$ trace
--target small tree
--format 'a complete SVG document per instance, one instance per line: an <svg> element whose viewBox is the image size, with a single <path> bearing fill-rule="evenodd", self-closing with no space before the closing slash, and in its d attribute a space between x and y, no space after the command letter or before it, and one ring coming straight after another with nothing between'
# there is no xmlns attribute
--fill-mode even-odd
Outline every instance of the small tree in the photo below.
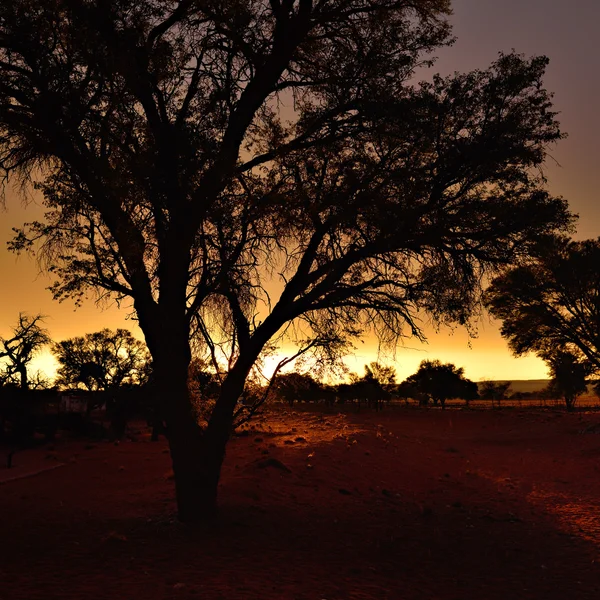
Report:
<svg viewBox="0 0 600 600"><path fill-rule="evenodd" d="M372 406L377 410L381 410L384 401L389 401L391 397L391 393L396 383L396 371L394 367L383 365L378 362L372 362L368 365L365 365L365 374L360 382L363 387L365 395L370 406Z"/></svg>
<svg viewBox="0 0 600 600"><path fill-rule="evenodd" d="M20 312L17 324L12 330L13 336L6 338L0 337L0 358L6 358L8 362L4 369L4 373L1 377L2 381L9 383L14 377L18 376L21 389L26 391L30 386L28 374L28 367L37 352L52 341L47 330L42 326L44 319L43 315L30 316ZM37 388L39 382L46 381L39 373L34 381Z"/></svg>
<svg viewBox="0 0 600 600"><path fill-rule="evenodd" d="M469 402L479 399L479 392L477 383L471 380L465 379L462 385L462 390L459 390L459 394L457 397L465 400L466 405L469 406Z"/></svg>
<svg viewBox="0 0 600 600"><path fill-rule="evenodd" d="M579 396L587 391L588 379L591 369L589 362L582 362L577 355L563 349L558 349L551 354L546 356L546 361L550 369L552 378L549 387L550 396L558 396L563 397L567 410L572 411Z"/></svg>
<svg viewBox="0 0 600 600"><path fill-rule="evenodd" d="M350 382L337 385L337 393L341 403L349 400L358 402L358 409L360 410L361 404L364 400L370 407L374 407L376 411L381 409L384 401L388 401L391 397L391 393L395 387L395 381L396 373L394 368L389 366L384 366L377 362L373 362L368 365L364 365L364 374L362 377L355 373L349 373Z"/></svg>
<svg viewBox="0 0 600 600"><path fill-rule="evenodd" d="M421 404L426 404L431 399L434 405L440 404L443 410L447 400L453 398L460 398L468 401L477 397L473 386L473 382L464 377L464 368L459 368L451 363L442 364L439 360L426 360L421 362L418 371L405 380L405 384L412 387L417 392Z"/></svg>
<svg viewBox="0 0 600 600"><path fill-rule="evenodd" d="M484 381L478 386L479 390L479 397L484 400L492 400L492 405L497 402L500 406L500 401L505 399L511 384L510 382L488 381Z"/></svg>
<svg viewBox="0 0 600 600"><path fill-rule="evenodd" d="M309 374L304 373L290 372L291 373L278 374L272 387L275 395L292 406L295 401L312 401L324 396L322 385Z"/></svg>
<svg viewBox="0 0 600 600"><path fill-rule="evenodd" d="M423 394L420 391L414 383L410 381L406 380L396 386L395 392L398 398L403 399L408 406L410 399L416 400L420 406L425 405L427 401L427 397Z"/></svg>

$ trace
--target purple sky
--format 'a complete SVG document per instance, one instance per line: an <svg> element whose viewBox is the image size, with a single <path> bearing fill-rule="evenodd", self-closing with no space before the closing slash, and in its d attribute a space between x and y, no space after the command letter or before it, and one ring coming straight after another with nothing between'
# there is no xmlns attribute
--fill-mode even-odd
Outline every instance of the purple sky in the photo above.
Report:
<svg viewBox="0 0 600 600"><path fill-rule="evenodd" d="M597 199L597 191L600 186L600 154L597 149L600 139L600 55L598 26L600 22L600 0L579 0L575 2L563 0L454 0L454 34L459 38L452 48L440 52L437 67L443 73L483 68L495 59L499 51L515 50L528 55L547 55L550 59L545 86L555 94L554 99L562 128L570 136L558 144L551 154L559 165L548 162L549 187L553 193L565 196L581 218L578 228L578 235L586 238L600 236L600 204Z"/></svg>

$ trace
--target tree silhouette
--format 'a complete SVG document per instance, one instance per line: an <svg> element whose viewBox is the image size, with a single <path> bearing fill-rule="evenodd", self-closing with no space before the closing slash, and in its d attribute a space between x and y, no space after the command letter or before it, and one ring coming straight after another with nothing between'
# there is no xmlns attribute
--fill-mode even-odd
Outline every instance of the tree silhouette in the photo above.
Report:
<svg viewBox="0 0 600 600"><path fill-rule="evenodd" d="M394 367L383 365L378 362L372 362L364 367L365 373L363 377L356 380L354 385L358 398L363 398L367 400L368 404L378 410L382 409L384 401L389 401L391 397L391 392L394 386L396 378L396 372Z"/></svg>
<svg viewBox="0 0 600 600"><path fill-rule="evenodd" d="M142 409L153 415L155 401L148 386L152 371L152 365L149 353L145 344L137 339L126 329L104 330L61 341L53 345L52 350L60 366L57 373L56 386L64 388L83 388L93 392L103 392L96 401L105 403L107 416L110 420L111 435L119 439L125 432L128 420ZM158 419L153 418L153 424L156 429ZM142 399L142 395L151 397Z"/></svg>
<svg viewBox="0 0 600 600"><path fill-rule="evenodd" d="M56 383L59 387L74 388L83 387L90 391L102 391L116 389L124 386L143 385L148 382L151 366L150 356L145 344L135 338L128 330L120 329L114 331L104 329L100 331L65 340L54 344L52 350L60 366L57 375Z"/></svg>
<svg viewBox="0 0 600 600"><path fill-rule="evenodd" d="M574 241L559 237L548 240L537 249L536 261L511 269L494 280L487 293L486 301L491 314L502 321L501 333L508 340L510 348L518 356L532 351L552 364L558 350L572 354L580 362L588 361L590 372L600 370L600 240Z"/></svg>
<svg viewBox="0 0 600 600"><path fill-rule="evenodd" d="M478 397L476 384L470 380L464 377L464 369L449 363L444 364L437 360L423 360L419 366L417 372L406 379L403 385L414 389L421 404L427 404L430 399L435 405L440 404L443 410L448 399L459 398L469 401Z"/></svg>
<svg viewBox="0 0 600 600"><path fill-rule="evenodd" d="M294 401L303 401L305 402L316 401L325 396L322 385L307 373L290 372L277 375L274 382L273 389L274 393L282 400L293 406Z"/></svg>
<svg viewBox="0 0 600 600"><path fill-rule="evenodd" d="M383 401L391 399L391 392L394 387L396 373L393 367L385 366L377 362L373 362L364 366L364 374L362 377L355 373L349 373L349 383L342 383L337 386L337 394L341 402L352 401L357 401L359 411L363 400L370 406L378 410L382 409Z"/></svg>
<svg viewBox="0 0 600 600"><path fill-rule="evenodd" d="M81 299L89 288L116 298L130 297L153 359L155 380L168 429L180 520L193 521L214 514L219 475L236 410L252 366L263 353L293 331L301 349L328 359L337 357L357 334L371 329L390 345L407 335L423 336L414 314L427 310L437 321L466 322L477 305L483 274L527 254L540 234L567 227L571 219L564 201L548 195L539 172L548 144L562 137L542 81L547 59L502 55L490 69L414 85L415 69L430 64L431 50L450 42L446 0L321 0L222 2L122 0L118 3L14 0L0 6L0 166L25 178L44 172L39 185L48 208L45 222L30 224L12 243L16 251L36 247L56 277L54 296ZM187 387L192 334L216 362L224 351L228 367L206 428L196 422Z"/></svg>
<svg viewBox="0 0 600 600"><path fill-rule="evenodd" d="M581 361L579 356L572 353L566 350L560 348L555 350L550 354L546 355L545 359L550 369L552 379L548 387L549 396L553 397L558 396L563 398L567 409L570 411L574 409L578 397L587 391L588 379L591 364L587 361Z"/></svg>
<svg viewBox="0 0 600 600"><path fill-rule="evenodd" d="M383 389L390 390L396 382L396 370L393 366L385 365L375 361L370 363L369 365L365 365L365 377L376 381Z"/></svg>
<svg viewBox="0 0 600 600"><path fill-rule="evenodd" d="M398 384L395 391L397 397L404 400L407 405L409 404L409 399L416 400L420 406L426 405L428 401L428 397L419 390L415 384L408 381L409 380L405 380Z"/></svg>
<svg viewBox="0 0 600 600"><path fill-rule="evenodd" d="M505 399L511 384L510 382L488 381L483 381L479 386L479 397L484 400L492 400L492 407L496 401L500 407L500 401Z"/></svg>
<svg viewBox="0 0 600 600"><path fill-rule="evenodd" d="M43 315L30 316L24 313L19 313L17 325L12 328L12 337L6 338L0 337L0 358L7 358L8 362L4 370L3 380L9 380L18 375L21 390L27 390L30 386L28 368L31 361L40 349L52 341L47 330L42 326L44 319ZM38 374L34 382L36 387L46 387L46 381Z"/></svg>

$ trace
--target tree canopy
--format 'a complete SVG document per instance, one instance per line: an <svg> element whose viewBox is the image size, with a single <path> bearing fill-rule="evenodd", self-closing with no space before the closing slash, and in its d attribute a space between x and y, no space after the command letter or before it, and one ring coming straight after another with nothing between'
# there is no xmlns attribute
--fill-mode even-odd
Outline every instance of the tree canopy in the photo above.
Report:
<svg viewBox="0 0 600 600"><path fill-rule="evenodd" d="M274 383L272 387L275 394L282 400L293 406L295 401L303 401L305 402L316 401L325 396L324 387L308 373L289 372L276 375Z"/></svg>
<svg viewBox="0 0 600 600"><path fill-rule="evenodd" d="M417 398L425 404L431 399L435 406L439 403L444 410L447 399L460 398L469 401L477 398L477 384L468 379L464 375L464 369L457 367L451 363L442 363L438 360L423 360L417 371L402 383L403 389L409 388L415 393Z"/></svg>
<svg viewBox="0 0 600 600"><path fill-rule="evenodd" d="M593 371L600 370L600 240L574 241L559 237L548 240L537 249L534 260L527 264L510 269L494 280L487 293L486 301L492 315L502 321L501 332L516 355L533 352L550 363L558 350L565 351L575 356L577 360L589 361L589 368Z"/></svg>
<svg viewBox="0 0 600 600"><path fill-rule="evenodd" d="M48 209L45 220L23 229L13 243L14 250L36 249L55 277L54 296L80 299L90 290L132 302L152 356L172 453L180 518L190 521L214 510L218 477L234 415L252 365L284 335L324 358L336 358L358 333L370 330L391 345L404 335L423 336L416 313L424 309L438 321L466 323L479 303L482 278L502 265L526 257L541 234L567 228L572 220L565 201L548 194L540 170L549 145L563 136L543 82L546 58L503 54L489 69L416 83L415 70L431 64L432 51L451 42L447 0L272 0L197 2L190 0L85 0L16 0L0 5L0 166L7 174L36 179ZM187 387L191 336L200 341L215 364L225 356L227 374L205 430L195 422Z"/></svg>
<svg viewBox="0 0 600 600"><path fill-rule="evenodd" d="M588 384L588 377L590 374L590 363L586 361L582 361L580 357L567 350L558 348L552 354L546 355L546 359L549 366L552 379L548 387L548 391L551 396L555 395L563 398L566 406L568 410L573 410L578 397L586 392Z"/></svg>
<svg viewBox="0 0 600 600"><path fill-rule="evenodd" d="M396 375L395 368L375 361L364 365L364 374L361 376L355 373L350 373L350 383L342 383L337 386L337 393L342 402L348 400L353 401L358 400L360 406L361 401L365 401L377 410L381 409L383 401L388 401L391 397L391 393L395 387Z"/></svg>
<svg viewBox="0 0 600 600"><path fill-rule="evenodd" d="M490 400L498 402L506 398L511 384L509 381L505 382L497 381L483 381L479 387L479 395L482 400Z"/></svg>
<svg viewBox="0 0 600 600"><path fill-rule="evenodd" d="M59 387L68 388L83 387L91 391L112 390L125 386L143 385L148 382L151 371L151 359L145 344L135 338L128 330L120 329L114 331L104 329L97 332L65 340L54 344L52 350L60 366L57 375L56 383Z"/></svg>

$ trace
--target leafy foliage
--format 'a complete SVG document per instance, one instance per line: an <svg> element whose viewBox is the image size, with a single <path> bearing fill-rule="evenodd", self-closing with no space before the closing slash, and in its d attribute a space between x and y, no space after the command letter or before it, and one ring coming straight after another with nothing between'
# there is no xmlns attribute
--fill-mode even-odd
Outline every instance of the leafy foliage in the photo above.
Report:
<svg viewBox="0 0 600 600"><path fill-rule="evenodd" d="M273 386L274 392L281 400L287 402L291 407L295 401L308 402L317 401L326 397L326 393L323 386L310 375L306 373L291 372L277 375Z"/></svg>
<svg viewBox="0 0 600 600"><path fill-rule="evenodd" d="M487 303L492 314L502 321L501 333L508 341L513 352L518 355L533 352L551 363L557 349L572 354L579 361L588 361L590 370L597 371L600 367L600 240L573 241L562 238L553 238L538 248L535 261L509 270L494 280L487 294Z"/></svg>
<svg viewBox="0 0 600 600"><path fill-rule="evenodd" d="M510 382L490 381L483 381L479 387L479 395L482 400L490 400L499 402L507 397L507 394L510 387Z"/></svg>
<svg viewBox="0 0 600 600"><path fill-rule="evenodd" d="M16 2L0 13L6 38L0 92L5 153L1 161L7 172L44 161L47 174L40 186L49 209L45 223L34 224L15 239L14 249L28 248L34 240L44 240L41 251L57 278L54 295L81 297L88 288L134 298L143 329L152 328L161 289L185 289L185 322L194 322L209 346L223 342L239 350L254 334L261 339L290 321L301 320L303 337L347 340L364 329L374 328L385 341L395 341L408 325L411 334L422 335L413 314L424 307L441 320L467 322L477 302L478 282L485 270L527 252L533 239L549 228L565 226L569 219L563 201L550 197L533 167L542 163L548 144L562 137L541 81L547 59L504 55L488 70L434 80L412 88L406 84L424 54L448 40L448 26L441 17L448 4L441 1L357 3L351 7L345 2L203 5L123 1L109 9L91 2L80 5L47 0L41 3ZM288 283L270 320L258 333L258 306L269 305L268 287L262 281L272 268ZM285 115L276 108L286 94L293 94L295 113ZM155 333L147 336L152 350Z"/></svg>
<svg viewBox="0 0 600 600"><path fill-rule="evenodd" d="M351 382L348 384L342 384L338 386L338 391L342 399L358 400L359 402L363 400L378 410L382 407L383 401L388 401L395 386L396 372L394 367L383 365L378 362L372 362L364 367L364 375L361 377L354 373L350 375Z"/></svg>
<svg viewBox="0 0 600 600"><path fill-rule="evenodd" d="M97 332L55 343L52 349L60 365L56 382L58 386L65 388L83 387L91 391L104 391L148 383L151 372L151 359L145 344L135 338L128 330L120 329L114 331L104 329Z"/></svg>
<svg viewBox="0 0 600 600"><path fill-rule="evenodd" d="M549 365L552 378L549 387L549 395L563 397L568 410L573 410L578 396L579 396L587 391L588 379L590 372L590 363L586 361L581 361L578 356L564 349L559 349L554 351L551 355L547 356L547 361Z"/></svg>

